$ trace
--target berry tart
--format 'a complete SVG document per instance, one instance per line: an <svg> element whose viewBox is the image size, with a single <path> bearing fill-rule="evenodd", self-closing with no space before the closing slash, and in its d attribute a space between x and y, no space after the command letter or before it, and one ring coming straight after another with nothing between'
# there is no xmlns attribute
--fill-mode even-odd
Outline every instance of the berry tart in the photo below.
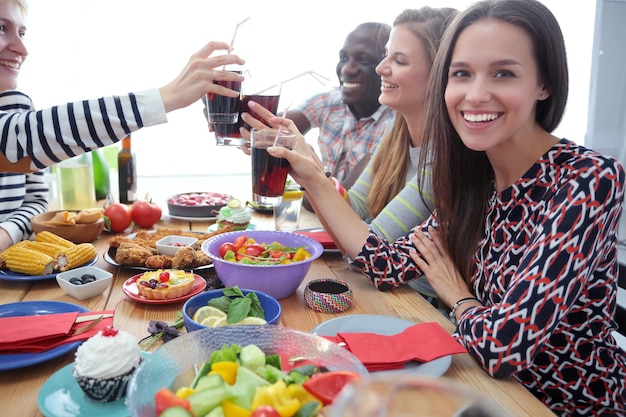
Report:
<svg viewBox="0 0 626 417"><path fill-rule="evenodd" d="M139 293L147 299L158 300L172 299L181 297L192 291L195 279L195 275L192 273L174 269L159 270L146 272L136 280L136 283Z"/></svg>
<svg viewBox="0 0 626 417"><path fill-rule="evenodd" d="M77 349L72 373L78 384L89 399L100 402L111 402L122 398L125 393L127 383L141 361L141 354L137 339L129 332L121 331L114 327L109 326L87 340Z"/></svg>

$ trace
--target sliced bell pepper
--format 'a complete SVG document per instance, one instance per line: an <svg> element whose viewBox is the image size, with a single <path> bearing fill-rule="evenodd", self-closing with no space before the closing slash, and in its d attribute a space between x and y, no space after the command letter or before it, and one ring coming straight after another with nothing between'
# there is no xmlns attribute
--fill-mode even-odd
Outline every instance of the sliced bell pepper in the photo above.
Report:
<svg viewBox="0 0 626 417"><path fill-rule="evenodd" d="M257 389L252 402L252 411L263 405L268 405L274 408L279 413L281 417L292 417L297 413L301 405L300 401L290 395L284 380L280 380L272 385L257 388Z"/></svg>
<svg viewBox="0 0 626 417"><path fill-rule="evenodd" d="M236 362L226 361L216 362L211 365L211 370L208 375L218 374L222 377L223 381L230 385L234 384L236 380L237 372L239 366Z"/></svg>
<svg viewBox="0 0 626 417"><path fill-rule="evenodd" d="M224 413L224 417L250 417L252 413L251 410L247 410L246 408L240 406L229 400L224 400L221 405Z"/></svg>

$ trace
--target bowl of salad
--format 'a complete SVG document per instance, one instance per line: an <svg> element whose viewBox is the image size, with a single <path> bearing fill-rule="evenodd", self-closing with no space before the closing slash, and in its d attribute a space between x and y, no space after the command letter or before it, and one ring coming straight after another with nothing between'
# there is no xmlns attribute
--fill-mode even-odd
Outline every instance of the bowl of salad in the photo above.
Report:
<svg viewBox="0 0 626 417"><path fill-rule="evenodd" d="M233 410L245 411L247 415L253 415L257 409L266 410L270 407L276 411L292 415L314 416L321 408L331 403L342 387L360 379L368 373L360 361L348 351L322 337L281 326L240 325L204 329L184 334L165 344L150 355L146 356L128 383L126 398L126 404L132 417L155 417L163 414L165 409L174 408L181 416L234 415Z"/></svg>
<svg viewBox="0 0 626 417"><path fill-rule="evenodd" d="M286 298L294 293L303 280L310 268L313 261L323 254L323 246L312 238L296 233L280 231L262 230L244 230L224 233L212 237L203 242L201 248L212 260L216 272L219 278L226 287L232 287L237 286L242 289L259 291L278 299Z"/></svg>

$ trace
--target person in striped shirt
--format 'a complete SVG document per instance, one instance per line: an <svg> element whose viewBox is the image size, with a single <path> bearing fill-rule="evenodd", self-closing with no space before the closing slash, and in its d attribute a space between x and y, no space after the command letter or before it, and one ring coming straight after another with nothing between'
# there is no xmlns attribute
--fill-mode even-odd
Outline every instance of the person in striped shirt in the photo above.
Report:
<svg viewBox="0 0 626 417"><path fill-rule="evenodd" d="M0 118L0 250L32 235L30 220L47 209L47 188L43 182L41 169L77 155L117 142L132 132L141 128L167 122L166 113L190 105L209 92L236 98L239 93L213 83L213 79L242 81L241 75L214 69L229 64L243 64L245 60L234 54L211 56L216 50L229 50L228 43L210 42L194 54L178 76L164 87L122 95L75 102L35 111L28 96L15 90L20 69L28 54L24 41L27 6L25 0L0 0Z"/></svg>

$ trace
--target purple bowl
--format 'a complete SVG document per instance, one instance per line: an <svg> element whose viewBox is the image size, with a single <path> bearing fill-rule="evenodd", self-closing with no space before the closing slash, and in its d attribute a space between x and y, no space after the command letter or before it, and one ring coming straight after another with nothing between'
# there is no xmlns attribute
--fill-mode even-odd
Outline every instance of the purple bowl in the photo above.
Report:
<svg viewBox="0 0 626 417"><path fill-rule="evenodd" d="M306 236L295 233L279 231L259 230L244 230L224 233L207 239L201 246L202 251L212 259L216 273L225 287L239 286L239 288L259 291L267 294L277 299L285 298L293 294L304 279L313 261L323 254L323 248L320 243ZM304 261L277 265L251 265L226 261L219 256L219 247L226 242L233 242L239 235L245 235L249 238L253 238L258 243L266 243L277 242L288 247L305 246L312 256Z"/></svg>

